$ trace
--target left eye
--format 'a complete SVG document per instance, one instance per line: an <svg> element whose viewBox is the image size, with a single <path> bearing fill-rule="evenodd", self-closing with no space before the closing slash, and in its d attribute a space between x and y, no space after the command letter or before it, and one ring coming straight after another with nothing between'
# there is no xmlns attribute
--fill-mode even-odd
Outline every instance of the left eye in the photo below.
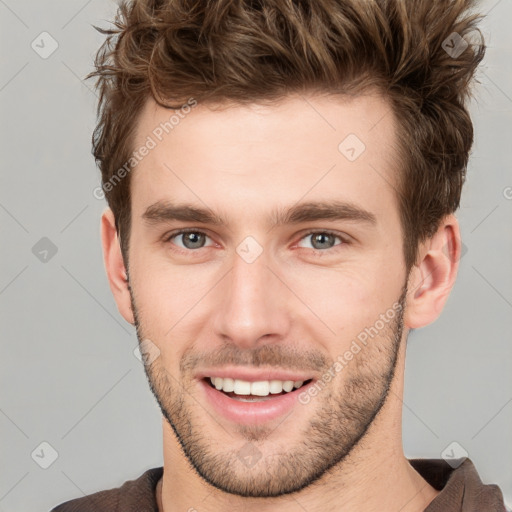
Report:
<svg viewBox="0 0 512 512"><path fill-rule="evenodd" d="M316 231L318 232L310 232L300 240L305 240L310 239L311 241L312 248L316 250L329 249L337 245L342 245L334 243L336 238L342 242L343 242L340 236L330 232Z"/></svg>

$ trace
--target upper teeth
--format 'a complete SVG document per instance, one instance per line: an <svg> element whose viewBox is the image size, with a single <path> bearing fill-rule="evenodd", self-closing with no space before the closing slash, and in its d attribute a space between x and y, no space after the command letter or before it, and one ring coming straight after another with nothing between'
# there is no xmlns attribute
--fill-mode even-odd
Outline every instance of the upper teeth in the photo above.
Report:
<svg viewBox="0 0 512 512"><path fill-rule="evenodd" d="M275 394L283 392L281 391L290 392L294 388L298 388L302 386L304 381L284 381L276 380L251 382L237 379L213 377L210 377L210 380L217 390L221 390L225 392L233 392L239 395L247 395L266 396L270 394Z"/></svg>

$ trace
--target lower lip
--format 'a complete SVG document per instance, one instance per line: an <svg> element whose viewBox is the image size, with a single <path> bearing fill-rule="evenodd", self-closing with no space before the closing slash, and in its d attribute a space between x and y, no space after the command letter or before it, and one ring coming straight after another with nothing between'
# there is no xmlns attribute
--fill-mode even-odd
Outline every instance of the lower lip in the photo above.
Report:
<svg viewBox="0 0 512 512"><path fill-rule="evenodd" d="M211 386L203 379L200 383L206 395L207 400L211 403L214 409L221 415L235 423L247 425L253 425L273 420L278 418L289 412L298 401L298 397L312 382L307 385L285 394L279 395L267 400L261 401L247 402L241 401L231 398L222 392Z"/></svg>

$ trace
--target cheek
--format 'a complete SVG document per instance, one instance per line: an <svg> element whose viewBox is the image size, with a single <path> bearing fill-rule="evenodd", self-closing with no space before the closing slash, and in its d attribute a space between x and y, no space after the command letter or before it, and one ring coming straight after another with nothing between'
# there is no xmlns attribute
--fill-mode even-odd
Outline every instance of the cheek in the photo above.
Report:
<svg viewBox="0 0 512 512"><path fill-rule="evenodd" d="M314 316L303 314L302 318L316 318L321 320L323 327L328 326L332 335L338 340L343 339L343 343L348 342L355 337L366 327L373 325L380 316L391 308L400 295L399 280L390 272L383 272L382 267L376 264L370 266L332 269L311 266L286 277L287 282L294 283L293 288L297 296L302 299L303 304L298 301L296 307L307 308L313 312Z"/></svg>
<svg viewBox="0 0 512 512"><path fill-rule="evenodd" d="M141 255L132 259L130 273L130 277L140 320L145 330L145 334L153 336L157 340L165 340L176 336L177 331L182 333L194 316L194 311L199 308L202 300L214 286L216 281L216 270L204 268L200 265L172 265L167 261L149 256Z"/></svg>

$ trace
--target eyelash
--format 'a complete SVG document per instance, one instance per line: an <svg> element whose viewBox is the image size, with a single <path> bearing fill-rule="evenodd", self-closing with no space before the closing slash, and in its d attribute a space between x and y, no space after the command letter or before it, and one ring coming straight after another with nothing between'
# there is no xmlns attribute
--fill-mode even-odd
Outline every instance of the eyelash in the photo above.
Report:
<svg viewBox="0 0 512 512"><path fill-rule="evenodd" d="M336 232L328 230L310 230L301 237L299 241L313 234L325 234L333 236L341 241L341 243L336 245L329 249L322 250L313 248L312 250L320 253L330 251L339 250L343 246L349 244L349 242L346 237L342 237L341 235ZM183 234L192 233L204 234L208 238L208 234L203 231L197 229L189 228L187 229L182 229L171 233L164 237L164 242L167 243L173 239ZM197 249L183 249L177 246L176 251L189 254L195 252L199 249L206 248L202 247Z"/></svg>

